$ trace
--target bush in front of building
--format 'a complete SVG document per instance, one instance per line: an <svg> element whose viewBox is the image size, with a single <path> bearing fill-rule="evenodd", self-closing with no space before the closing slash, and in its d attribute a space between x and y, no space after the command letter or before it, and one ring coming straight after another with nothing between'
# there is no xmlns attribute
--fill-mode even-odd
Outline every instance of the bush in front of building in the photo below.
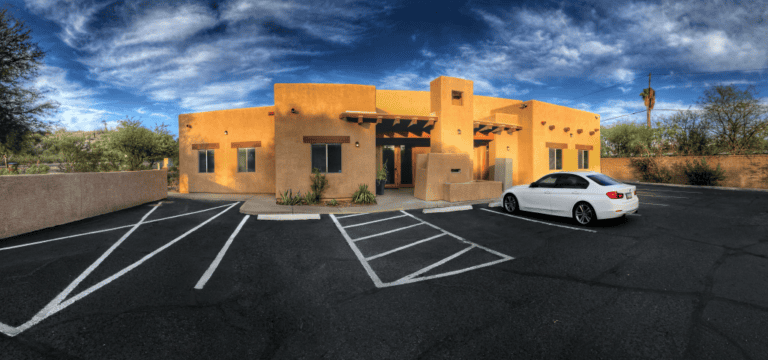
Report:
<svg viewBox="0 0 768 360"><path fill-rule="evenodd" d="M306 201L311 204L313 203L317 203L321 197L323 192L328 186L328 181L325 175L321 174L318 168L313 168L311 178L312 183L311 186L311 190L308 194L313 194L315 197L312 203Z"/></svg>
<svg viewBox="0 0 768 360"><path fill-rule="evenodd" d="M292 193L292 189L290 189L281 194L281 204L284 205L300 205L305 199L305 198L301 196L300 191L294 196Z"/></svg>
<svg viewBox="0 0 768 360"><path fill-rule="evenodd" d="M327 206L337 206L339 205L336 199L334 199L330 200L327 204Z"/></svg>
<svg viewBox="0 0 768 360"><path fill-rule="evenodd" d="M25 170L25 174L45 174L49 173L50 169L50 167L46 165L31 165Z"/></svg>
<svg viewBox="0 0 768 360"><path fill-rule="evenodd" d="M305 196L304 198L304 202L308 205L313 205L318 203L318 196L313 191L309 191Z"/></svg>
<svg viewBox="0 0 768 360"><path fill-rule="evenodd" d="M714 169L708 165L705 158L703 158L699 161L695 160L691 163L691 162L686 161L683 172L687 178L690 185L695 185L716 186L726 179L725 172L721 167L719 163L715 169Z"/></svg>
<svg viewBox="0 0 768 360"><path fill-rule="evenodd" d="M358 190L353 194L352 199L352 203L363 204L375 204L376 202L375 195L368 190L367 184L360 184Z"/></svg>
<svg viewBox="0 0 768 360"><path fill-rule="evenodd" d="M673 177L672 171L668 168L660 164L656 158L657 157L644 157L642 158L634 158L630 159L631 164L636 168L641 175L642 182L670 183Z"/></svg>

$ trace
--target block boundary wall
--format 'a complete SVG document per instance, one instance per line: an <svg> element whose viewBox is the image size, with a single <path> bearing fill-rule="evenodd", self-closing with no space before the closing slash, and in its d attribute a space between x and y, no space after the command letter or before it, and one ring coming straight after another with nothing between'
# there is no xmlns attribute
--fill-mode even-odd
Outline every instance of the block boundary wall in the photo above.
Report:
<svg viewBox="0 0 768 360"><path fill-rule="evenodd" d="M73 173L0 176L0 239L6 238L38 230L68 223L167 198L167 169L155 170L116 172Z"/></svg>

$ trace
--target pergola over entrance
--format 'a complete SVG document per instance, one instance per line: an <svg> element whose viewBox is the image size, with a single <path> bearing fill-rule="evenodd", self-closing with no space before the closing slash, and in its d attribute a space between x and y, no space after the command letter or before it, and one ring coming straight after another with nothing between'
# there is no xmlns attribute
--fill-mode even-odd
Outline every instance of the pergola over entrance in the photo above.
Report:
<svg viewBox="0 0 768 360"><path fill-rule="evenodd" d="M437 116L406 115L402 114L388 114L372 112L354 111L348 111L341 113L339 119L351 122L355 122L360 125L367 123L373 123L377 124L376 133L413 133L421 137L424 132L429 132L438 120Z"/></svg>
<svg viewBox="0 0 768 360"><path fill-rule="evenodd" d="M511 135L513 132L522 130L522 126L497 122L485 121L473 121L474 129L475 134L480 133L484 135L487 135L491 133L495 134L499 134L504 131Z"/></svg>

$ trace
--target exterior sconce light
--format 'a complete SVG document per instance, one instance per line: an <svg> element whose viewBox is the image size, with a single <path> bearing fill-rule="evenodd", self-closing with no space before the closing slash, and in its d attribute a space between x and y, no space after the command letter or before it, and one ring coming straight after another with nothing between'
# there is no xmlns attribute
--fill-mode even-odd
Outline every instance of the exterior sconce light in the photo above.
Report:
<svg viewBox="0 0 768 360"><path fill-rule="evenodd" d="M551 130L553 130L555 127L555 125L550 125L549 128Z"/></svg>
<svg viewBox="0 0 768 360"><path fill-rule="evenodd" d="M525 109L527 106L527 104L522 104L520 108L521 109Z"/></svg>
<svg viewBox="0 0 768 360"><path fill-rule="evenodd" d="M269 117L270 116L274 116L274 112L268 112Z"/></svg>
<svg viewBox="0 0 768 360"><path fill-rule="evenodd" d="M298 110L297 110L294 108L292 108L291 111L292 114L297 114L299 113Z"/></svg>
<svg viewBox="0 0 768 360"><path fill-rule="evenodd" d="M541 124L544 125L546 124L546 121L541 121Z"/></svg>
<svg viewBox="0 0 768 360"><path fill-rule="evenodd" d="M191 125L187 124L186 127L188 128L192 128Z"/></svg>
<svg viewBox="0 0 768 360"><path fill-rule="evenodd" d="M568 132L570 129L570 127L565 127L564 130L564 132Z"/></svg>
<svg viewBox="0 0 768 360"><path fill-rule="evenodd" d="M359 142L355 142L355 146L358 147L359 147Z"/></svg>
<svg viewBox="0 0 768 360"><path fill-rule="evenodd" d="M228 135L228 131L224 131L224 134L227 135Z"/></svg>
<svg viewBox="0 0 768 360"><path fill-rule="evenodd" d="M510 149L510 146L507 146L507 151L511 150Z"/></svg>
<svg viewBox="0 0 768 360"><path fill-rule="evenodd" d="M571 132L570 137L573 137L573 134Z"/></svg>
<svg viewBox="0 0 768 360"><path fill-rule="evenodd" d="M458 135L461 135L461 131L462 130L458 129L457 130Z"/></svg>

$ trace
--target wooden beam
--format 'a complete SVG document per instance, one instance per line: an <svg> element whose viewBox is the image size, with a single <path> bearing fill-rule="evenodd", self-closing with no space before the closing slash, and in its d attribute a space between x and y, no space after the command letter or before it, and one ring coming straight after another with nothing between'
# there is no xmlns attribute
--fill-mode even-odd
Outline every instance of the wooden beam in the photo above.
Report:
<svg viewBox="0 0 768 360"><path fill-rule="evenodd" d="M378 117L376 121L376 124L380 124L382 121L382 117Z"/></svg>
<svg viewBox="0 0 768 360"><path fill-rule="evenodd" d="M400 117L396 117L394 120L393 126L396 125L398 125L400 122Z"/></svg>
<svg viewBox="0 0 768 360"><path fill-rule="evenodd" d="M425 126L426 127L433 126L435 121L433 120L429 120Z"/></svg>
<svg viewBox="0 0 768 360"><path fill-rule="evenodd" d="M490 125L487 125L485 126L478 131L483 132L488 130L490 130L495 126Z"/></svg>
<svg viewBox="0 0 768 360"><path fill-rule="evenodd" d="M360 126L363 122L363 116L359 116L358 119L358 123Z"/></svg>

